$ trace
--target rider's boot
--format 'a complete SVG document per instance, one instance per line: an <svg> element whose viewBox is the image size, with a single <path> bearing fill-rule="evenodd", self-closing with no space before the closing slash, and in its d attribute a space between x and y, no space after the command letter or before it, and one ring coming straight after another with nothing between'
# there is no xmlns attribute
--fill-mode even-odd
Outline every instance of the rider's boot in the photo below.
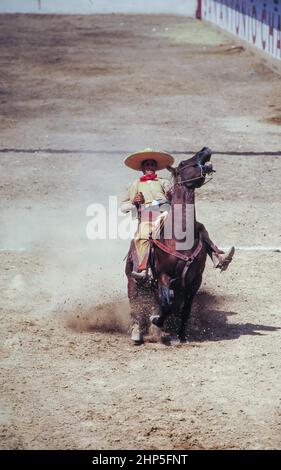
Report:
<svg viewBox="0 0 281 470"><path fill-rule="evenodd" d="M150 247L149 247L146 252L141 262L138 267L138 270L136 270L136 267L138 266L134 266L135 269L131 272L132 277L133 277L138 280L151 278L152 272L151 274L151 270L149 267L149 259Z"/></svg>

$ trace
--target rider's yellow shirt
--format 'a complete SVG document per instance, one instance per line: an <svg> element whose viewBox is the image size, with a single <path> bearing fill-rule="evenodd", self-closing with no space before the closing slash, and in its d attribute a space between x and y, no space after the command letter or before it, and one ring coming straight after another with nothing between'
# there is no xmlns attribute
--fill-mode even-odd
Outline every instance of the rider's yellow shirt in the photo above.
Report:
<svg viewBox="0 0 281 470"><path fill-rule="evenodd" d="M138 192L142 192L145 200L145 204L151 204L155 201L159 201L163 202L167 201L167 193L172 185L170 180L163 178L157 177L157 180L150 180L145 182L141 182L140 179L135 180L129 187L126 194L122 200L121 207L122 212L126 212L132 209L132 202L134 198Z"/></svg>

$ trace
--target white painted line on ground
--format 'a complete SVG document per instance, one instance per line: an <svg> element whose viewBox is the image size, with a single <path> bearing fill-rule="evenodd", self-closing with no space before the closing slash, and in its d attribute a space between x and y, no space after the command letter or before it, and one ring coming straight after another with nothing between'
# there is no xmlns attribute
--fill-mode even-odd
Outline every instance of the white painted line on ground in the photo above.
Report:
<svg viewBox="0 0 281 470"><path fill-rule="evenodd" d="M0 248L0 251L7 252L19 252L30 251L25 248Z"/></svg>
<svg viewBox="0 0 281 470"><path fill-rule="evenodd" d="M241 251L280 251L281 253L281 247L279 246L235 246L235 249ZM224 247L221 249L226 250L230 249L230 245L229 247Z"/></svg>

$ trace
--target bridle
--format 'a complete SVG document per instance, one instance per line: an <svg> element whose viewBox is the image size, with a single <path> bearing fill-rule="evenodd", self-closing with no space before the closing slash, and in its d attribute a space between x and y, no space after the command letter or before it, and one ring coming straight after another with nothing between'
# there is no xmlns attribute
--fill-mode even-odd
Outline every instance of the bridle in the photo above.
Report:
<svg viewBox="0 0 281 470"><path fill-rule="evenodd" d="M180 169L176 168L176 179L179 175L180 179L180 181L176 181L176 184L181 185L187 182L190 182L198 180L204 178L206 178L207 173L204 173L204 166L206 165L197 164L199 163L194 163L190 162L182 166L181 167ZM201 175L197 177L183 180L181 178L181 172L184 168L189 167L193 167L199 166L201 173ZM211 175L202 185L202 186L206 184L212 180L213 178L212 173L214 173L216 171L212 169L209 173Z"/></svg>

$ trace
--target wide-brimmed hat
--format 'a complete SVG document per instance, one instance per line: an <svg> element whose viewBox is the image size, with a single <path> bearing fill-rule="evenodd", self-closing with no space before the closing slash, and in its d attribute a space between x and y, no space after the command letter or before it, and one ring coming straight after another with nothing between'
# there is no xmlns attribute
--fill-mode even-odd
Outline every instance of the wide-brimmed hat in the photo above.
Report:
<svg viewBox="0 0 281 470"><path fill-rule="evenodd" d="M157 163L157 170L161 170L166 168L167 165L171 166L174 162L174 157L166 152L160 151L155 151L148 148L148 149L131 154L124 159L124 164L130 168L136 170L141 170L142 163L146 160L155 160Z"/></svg>

